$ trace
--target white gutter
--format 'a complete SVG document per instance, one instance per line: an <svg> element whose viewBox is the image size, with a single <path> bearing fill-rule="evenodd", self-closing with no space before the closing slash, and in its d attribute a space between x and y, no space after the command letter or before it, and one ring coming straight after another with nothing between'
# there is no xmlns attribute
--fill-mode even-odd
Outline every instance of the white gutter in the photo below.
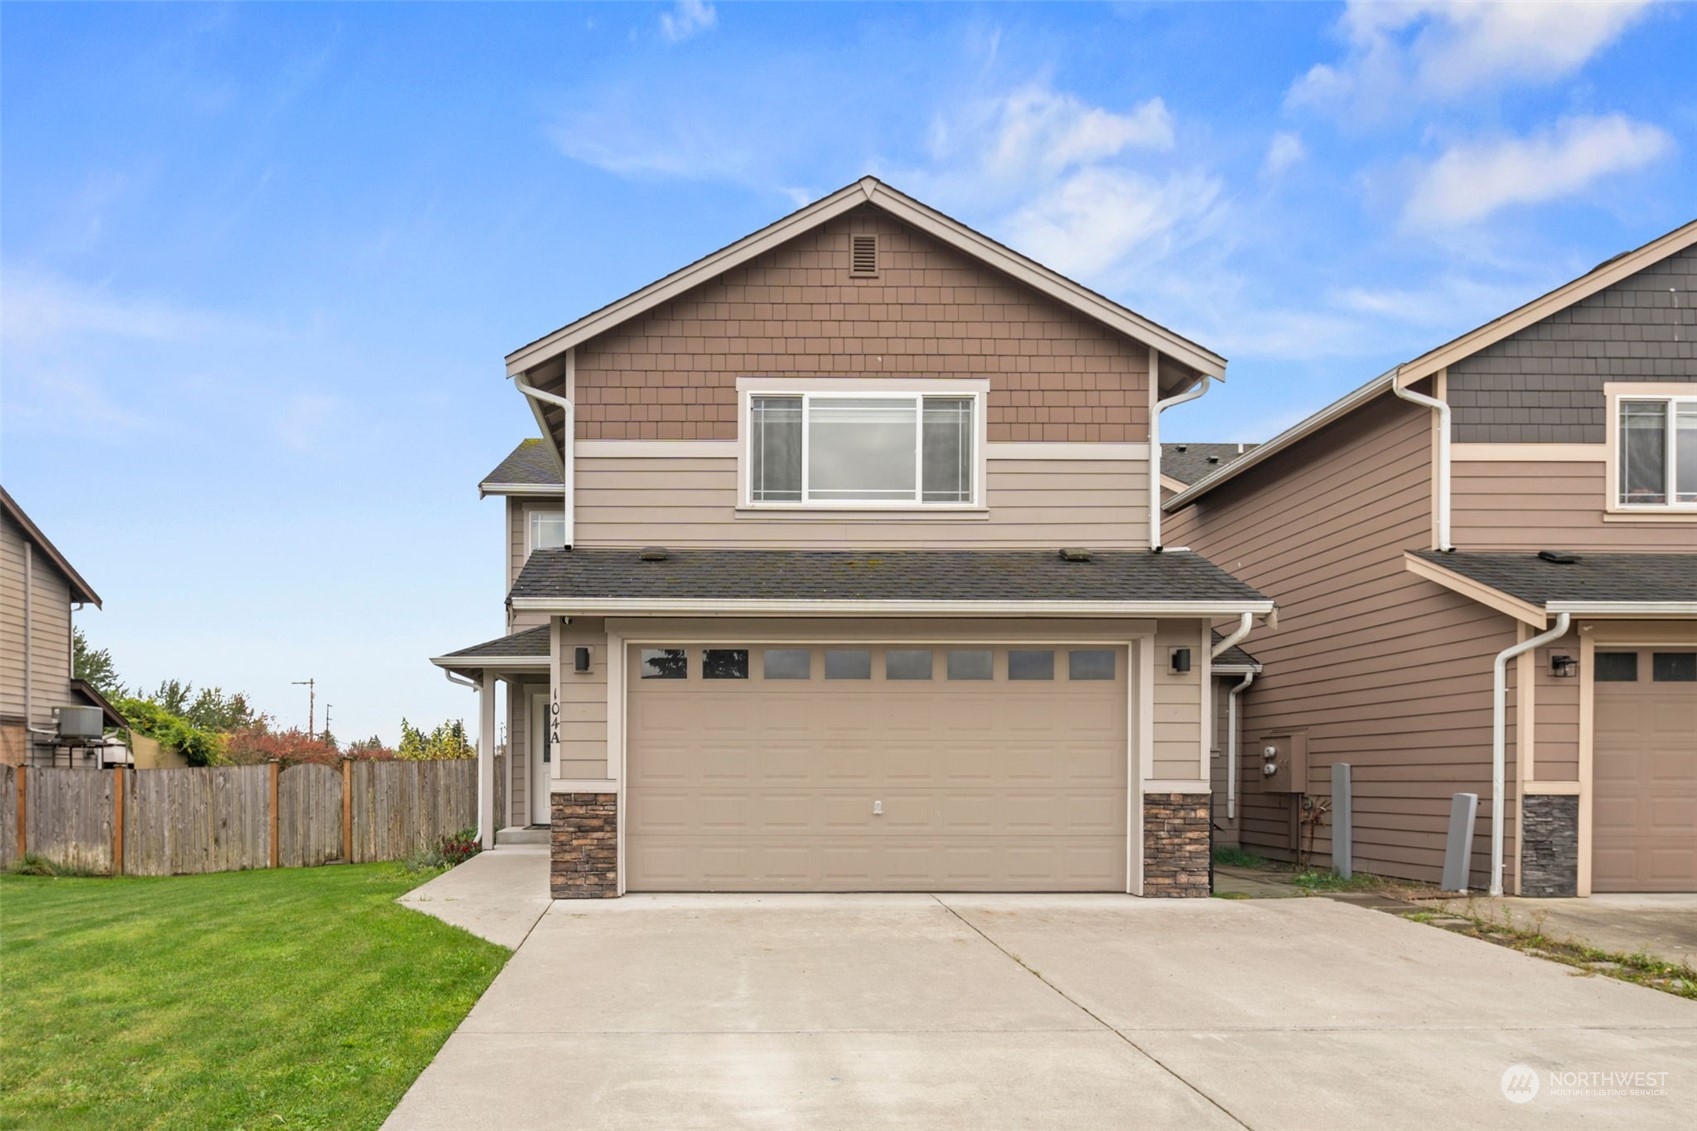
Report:
<svg viewBox="0 0 1697 1131"><path fill-rule="evenodd" d="M1210 659L1217 659L1232 647L1236 645L1248 635L1253 625L1253 614L1246 612L1241 614L1239 627L1213 647L1210 654Z"/></svg>
<svg viewBox="0 0 1697 1131"><path fill-rule="evenodd" d="M1450 406L1444 401L1402 386L1397 380L1393 379L1390 388L1398 398L1435 410L1438 415L1439 436L1438 441L1436 497L1435 502L1438 529L1436 549L1446 552L1454 550L1451 540L1451 431Z"/></svg>
<svg viewBox="0 0 1697 1131"><path fill-rule="evenodd" d="M1197 385L1186 391L1154 403L1149 422L1150 466L1149 477L1149 518L1148 531L1149 547L1152 552L1159 552L1163 549L1161 530L1162 502L1160 498L1161 463L1160 414L1168 408L1197 399L1206 393L1211 379L1205 372ZM1149 353L1149 378L1152 388L1159 394L1159 352L1152 346Z"/></svg>
<svg viewBox="0 0 1697 1131"><path fill-rule="evenodd" d="M1506 669L1509 661L1524 653L1566 636L1570 626L1570 613L1562 612L1558 616L1554 627L1543 633L1498 652L1493 665L1492 767L1492 793L1491 836L1492 852L1489 894L1496 897L1503 895L1504 805L1506 753ZM1522 719L1518 725L1526 725Z"/></svg>
<svg viewBox="0 0 1697 1131"><path fill-rule="evenodd" d="M1554 613L1588 615L1607 615L1682 616L1697 616L1697 601L1647 601L1641 602L1621 601L1551 600L1546 603L1547 611Z"/></svg>
<svg viewBox="0 0 1697 1131"><path fill-rule="evenodd" d="M533 401L543 401L563 408L564 415L561 451L565 540L566 549L575 545L574 480L575 411L572 401L565 397L538 389L528 383L522 373L514 378L515 384L522 393ZM568 350L568 364L572 358Z"/></svg>
<svg viewBox="0 0 1697 1131"><path fill-rule="evenodd" d="M1228 819L1235 819L1240 744L1239 721L1239 695L1248 689L1254 680L1255 672L1248 671L1241 682L1228 690L1228 754L1227 811Z"/></svg>
<svg viewBox="0 0 1697 1131"><path fill-rule="evenodd" d="M668 598L524 597L511 599L513 610L591 616L626 614L707 616L718 615L791 615L806 614L982 616L1041 616L1198 617L1272 613L1274 606L1271 600L1218 602L1202 601L1089 601L855 600L851 599L777 600Z"/></svg>

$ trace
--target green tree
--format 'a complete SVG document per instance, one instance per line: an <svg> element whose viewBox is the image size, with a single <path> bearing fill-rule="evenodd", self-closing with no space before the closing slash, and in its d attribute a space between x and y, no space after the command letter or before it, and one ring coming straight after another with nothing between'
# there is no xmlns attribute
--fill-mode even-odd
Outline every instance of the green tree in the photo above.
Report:
<svg viewBox="0 0 1697 1131"><path fill-rule="evenodd" d="M404 717L401 723L402 738L396 750L397 757L412 760L445 760L474 758L476 754L475 746L469 740L462 720L448 720L427 733L413 725Z"/></svg>
<svg viewBox="0 0 1697 1131"><path fill-rule="evenodd" d="M87 682L108 699L125 696L126 691L118 676L110 651L106 649L91 649L81 628L73 630L73 670L75 678Z"/></svg>

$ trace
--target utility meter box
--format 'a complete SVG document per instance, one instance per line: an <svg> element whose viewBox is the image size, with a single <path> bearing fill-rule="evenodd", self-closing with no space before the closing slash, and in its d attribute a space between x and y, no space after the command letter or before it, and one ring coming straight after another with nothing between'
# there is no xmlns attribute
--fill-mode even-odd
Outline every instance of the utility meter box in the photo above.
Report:
<svg viewBox="0 0 1697 1131"><path fill-rule="evenodd" d="M1262 790L1266 792L1299 793L1307 792L1308 756L1306 735L1301 733L1262 735L1254 748L1258 769L1251 771L1259 773Z"/></svg>

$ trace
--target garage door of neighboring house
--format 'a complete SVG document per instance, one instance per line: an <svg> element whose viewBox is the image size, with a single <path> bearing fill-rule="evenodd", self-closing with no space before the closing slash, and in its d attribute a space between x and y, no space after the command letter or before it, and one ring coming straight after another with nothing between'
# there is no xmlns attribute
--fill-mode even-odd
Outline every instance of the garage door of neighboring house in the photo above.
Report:
<svg viewBox="0 0 1697 1131"><path fill-rule="evenodd" d="M729 641L724 648L636 648L628 656L626 886L631 890L855 891L859 890L1124 891L1126 886L1127 680L1125 649L957 646L741 646Z"/></svg>
<svg viewBox="0 0 1697 1131"><path fill-rule="evenodd" d="M1593 891L1697 891L1697 651L1649 648L1625 650L1599 648L1594 655L1593 824Z"/></svg>

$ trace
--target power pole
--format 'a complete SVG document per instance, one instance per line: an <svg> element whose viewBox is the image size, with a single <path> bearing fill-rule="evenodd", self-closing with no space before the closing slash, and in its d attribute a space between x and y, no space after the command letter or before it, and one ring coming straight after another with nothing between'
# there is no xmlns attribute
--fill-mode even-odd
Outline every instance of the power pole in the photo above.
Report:
<svg viewBox="0 0 1697 1131"><path fill-rule="evenodd" d="M314 728L316 719L315 708L315 678L310 678L305 681L293 681L291 685L300 686L309 686L309 721L308 736L312 738L316 733Z"/></svg>
<svg viewBox="0 0 1697 1131"><path fill-rule="evenodd" d="M331 715L333 704L327 703L326 707L325 722L323 736L327 739L331 734Z"/></svg>

